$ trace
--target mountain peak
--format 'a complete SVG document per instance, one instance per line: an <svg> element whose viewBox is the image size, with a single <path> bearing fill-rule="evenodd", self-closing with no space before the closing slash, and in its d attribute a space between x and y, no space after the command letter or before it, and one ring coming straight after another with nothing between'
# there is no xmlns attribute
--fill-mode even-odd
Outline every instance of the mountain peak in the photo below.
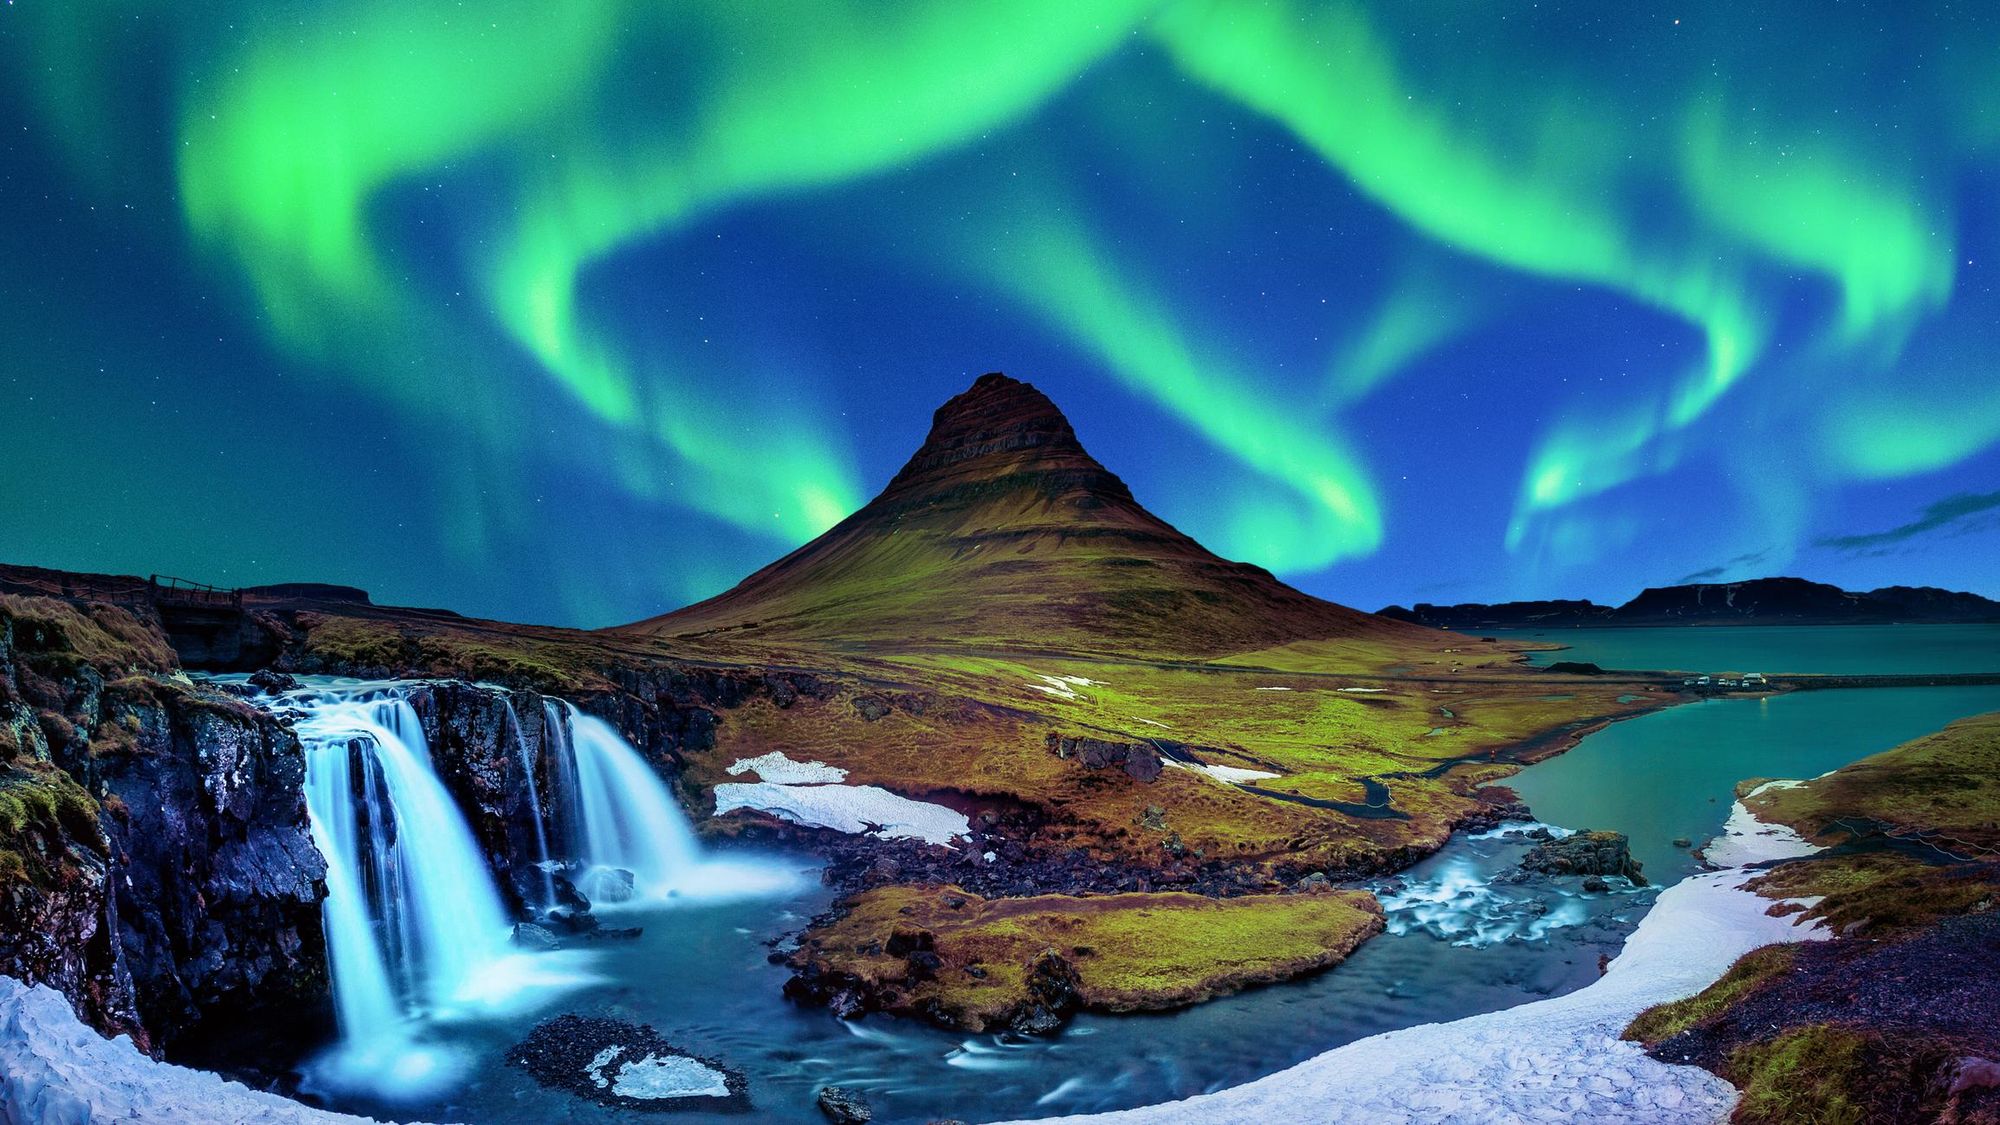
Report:
<svg viewBox="0 0 2000 1125"><path fill-rule="evenodd" d="M996 372L982 375L971 387L950 399L934 413L932 427L924 442L891 482L881 499L890 500L939 475L987 478L1021 472L1064 468L1094 470L1109 480L1117 492L1129 497L1125 487L1086 454L1066 417L1047 396L1031 384Z"/></svg>
<svg viewBox="0 0 2000 1125"><path fill-rule="evenodd" d="M1034 385L991 372L937 409L926 441L876 498L828 532L711 600L625 628L654 636L717 637L752 643L895 647L917 644L978 644L1175 656L1250 650L1293 640L1365 634L1400 626L1301 594L1255 566L1221 560L1139 504L1125 484L1086 451L1062 411Z"/></svg>

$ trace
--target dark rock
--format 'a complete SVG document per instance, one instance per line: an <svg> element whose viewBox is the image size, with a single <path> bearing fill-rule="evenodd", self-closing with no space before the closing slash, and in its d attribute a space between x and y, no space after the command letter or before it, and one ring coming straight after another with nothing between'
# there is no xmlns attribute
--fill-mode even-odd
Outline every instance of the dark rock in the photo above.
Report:
<svg viewBox="0 0 2000 1125"><path fill-rule="evenodd" d="M861 995L854 990L844 989L834 993L827 1003L829 1010L838 1018L845 1020L857 1019L867 1011L867 1006Z"/></svg>
<svg viewBox="0 0 2000 1125"><path fill-rule="evenodd" d="M633 940L643 935L643 927L601 927L588 931L584 936L589 940L596 941L619 940Z"/></svg>
<svg viewBox="0 0 2000 1125"><path fill-rule="evenodd" d="M1047 1035L1059 1030L1082 1005L1081 983L1075 967L1054 950L1046 950L1029 966L1025 981L1028 1000L1009 1020L1009 1027L1017 1033L1027 1035Z"/></svg>
<svg viewBox="0 0 2000 1125"><path fill-rule="evenodd" d="M566 872L558 871L551 874L551 884L555 906L579 913L587 913L591 907L590 901L578 891Z"/></svg>
<svg viewBox="0 0 2000 1125"><path fill-rule="evenodd" d="M294 677L288 674L267 669L262 669L250 675L246 680L250 685L270 694L276 694L296 690L301 683Z"/></svg>
<svg viewBox="0 0 2000 1125"><path fill-rule="evenodd" d="M597 930L600 926L599 920L587 909L577 910L566 907L559 907L548 912L545 920L550 926L572 933L587 933Z"/></svg>
<svg viewBox="0 0 2000 1125"><path fill-rule="evenodd" d="M892 709L890 702L875 696L857 696L852 703L853 709L865 721L874 722L887 715Z"/></svg>
<svg viewBox="0 0 2000 1125"><path fill-rule="evenodd" d="M1600 876L1593 875L1585 878L1582 884L1582 890L1587 893L1593 893L1600 894L1609 892L1610 888L1608 883Z"/></svg>
<svg viewBox="0 0 2000 1125"><path fill-rule="evenodd" d="M1636 884L1644 884L1639 863L1631 858L1627 836L1617 832L1582 830L1563 838L1543 840L1523 858L1520 865L1524 870L1559 876L1585 875L1626 877Z"/></svg>
<svg viewBox="0 0 2000 1125"><path fill-rule="evenodd" d="M554 950L559 947L559 941L554 933L543 926L522 921L513 927L512 940L517 947L537 952Z"/></svg>
<svg viewBox="0 0 2000 1125"><path fill-rule="evenodd" d="M873 1119L873 1111L863 1094L836 1085L821 1088L817 1096L817 1104L828 1119L838 1125L864 1125Z"/></svg>
<svg viewBox="0 0 2000 1125"><path fill-rule="evenodd" d="M717 1061L677 1048L650 1026L609 1019L564 1014L543 1021L507 1053L508 1064L522 1067L541 1084L601 1105L625 1109L655 1111L686 1110L740 1112L750 1108L747 1081L741 1073ZM722 1077L725 1094L693 1093L684 1095L634 1096L632 1090L643 1087L643 1068L647 1058L660 1059L676 1057L692 1060ZM619 1078L627 1080L621 1094Z"/></svg>
<svg viewBox="0 0 2000 1125"><path fill-rule="evenodd" d="M1291 885L1289 892L1295 894L1323 894L1330 893L1335 889L1331 880L1322 872L1314 872L1300 879Z"/></svg>
<svg viewBox="0 0 2000 1125"><path fill-rule="evenodd" d="M1118 767L1136 780L1147 783L1157 780L1164 767L1160 751L1151 743L1135 743L1107 740L1090 737L1064 736L1050 731L1045 740L1049 750L1060 758L1079 761L1085 768L1093 770Z"/></svg>
<svg viewBox="0 0 2000 1125"><path fill-rule="evenodd" d="M1678 837L1671 842L1673 847L1685 849L1692 848L1693 845L1692 840L1686 837Z"/></svg>

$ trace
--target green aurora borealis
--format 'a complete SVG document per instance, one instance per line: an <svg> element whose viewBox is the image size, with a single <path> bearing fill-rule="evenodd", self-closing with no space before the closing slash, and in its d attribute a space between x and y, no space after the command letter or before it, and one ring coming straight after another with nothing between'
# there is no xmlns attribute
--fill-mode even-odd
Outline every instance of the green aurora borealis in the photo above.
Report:
<svg viewBox="0 0 2000 1125"><path fill-rule="evenodd" d="M1351 605L1563 595L1621 599L1647 584L1789 572L1856 585L1923 581L2000 594L2000 299L1987 279L2000 253L2000 19L1983 6L1715 4L1642 11L1599 5L1178 0L951 2L144 2L18 3L0 9L0 205L0 490L5 561L250 582L310 578L367 585L379 599L594 626L638 617L713 591L832 524L880 487L921 437L931 409L982 370L1002 369L1043 386L1144 503L1214 547Z"/></svg>

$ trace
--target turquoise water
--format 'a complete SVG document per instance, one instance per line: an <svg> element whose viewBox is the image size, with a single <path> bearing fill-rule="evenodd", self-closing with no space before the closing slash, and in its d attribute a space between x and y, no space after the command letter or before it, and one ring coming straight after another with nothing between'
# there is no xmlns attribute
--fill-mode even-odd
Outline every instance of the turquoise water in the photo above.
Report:
<svg viewBox="0 0 2000 1125"><path fill-rule="evenodd" d="M1697 868L1688 851L1673 847L1672 840L1685 837L1698 845L1719 832L1729 813L1736 782L1752 777L1810 778L1933 731L1958 718L2000 709L2000 686L1866 689L1798 692L1775 696L1720 698L1678 706L1612 725L1561 756L1532 767L1507 780L1543 821L1567 826L1610 829L1626 833L1648 876L1658 882L1673 882Z"/></svg>
<svg viewBox="0 0 2000 1125"><path fill-rule="evenodd" d="M1557 660L1589 661L1605 668L1713 672L1865 674L1916 674L2000 672L2000 625L1865 625L1861 626L1725 626L1487 631L1481 633L1507 639L1543 641L1569 646L1563 650L1535 653L1531 662L1544 665Z"/></svg>

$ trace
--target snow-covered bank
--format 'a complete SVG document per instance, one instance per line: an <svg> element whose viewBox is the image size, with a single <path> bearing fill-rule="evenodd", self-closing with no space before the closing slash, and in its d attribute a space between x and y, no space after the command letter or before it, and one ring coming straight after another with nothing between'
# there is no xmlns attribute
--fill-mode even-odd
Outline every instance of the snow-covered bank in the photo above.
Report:
<svg viewBox="0 0 2000 1125"><path fill-rule="evenodd" d="M186 1125L191 1122L226 1122L232 1125L371 1125L368 1119L316 1110L279 1096L256 1091L214 1074L158 1062L140 1053L128 1038L107 1039L78 1021L65 997L53 990L0 976L0 1125Z"/></svg>
<svg viewBox="0 0 2000 1125"><path fill-rule="evenodd" d="M1452 1022L1418 1026L1359 1040L1257 1081L1208 1095L1131 1110L1061 1119L1112 1125L1164 1125L1313 1120L1352 1122L1504 1122L1711 1123L1726 1120L1737 1098L1731 1086L1701 1068L1660 1064L1617 1036L1635 1015L1652 1005L1693 994L1716 980L1739 955L1764 944L1825 937L1823 933L1765 913L1771 902L1741 888L1751 875L1741 865L1800 854L1783 833L1762 834L1739 801L1725 852L1738 867L1692 877L1664 891L1602 978L1575 993Z"/></svg>

